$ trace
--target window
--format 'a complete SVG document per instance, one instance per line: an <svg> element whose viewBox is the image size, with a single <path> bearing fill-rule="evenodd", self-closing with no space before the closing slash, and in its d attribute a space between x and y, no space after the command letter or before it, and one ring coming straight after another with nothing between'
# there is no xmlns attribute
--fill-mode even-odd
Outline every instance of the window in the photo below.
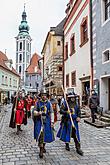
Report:
<svg viewBox="0 0 110 165"><path fill-rule="evenodd" d="M16 44L16 51L18 51L18 41Z"/></svg>
<svg viewBox="0 0 110 165"><path fill-rule="evenodd" d="M69 74L67 74L66 77L66 87L69 87Z"/></svg>
<svg viewBox="0 0 110 165"><path fill-rule="evenodd" d="M4 75L2 75L2 84L4 84Z"/></svg>
<svg viewBox="0 0 110 165"><path fill-rule="evenodd" d="M103 54L103 62L105 62L109 61L110 57L110 53L109 50L106 50Z"/></svg>
<svg viewBox="0 0 110 165"><path fill-rule="evenodd" d="M72 86L76 86L76 71L75 71L71 73L71 82Z"/></svg>
<svg viewBox="0 0 110 165"><path fill-rule="evenodd" d="M67 60L68 58L68 43L66 43L65 48L65 55L64 60Z"/></svg>
<svg viewBox="0 0 110 165"><path fill-rule="evenodd" d="M19 66L19 75L21 72L21 66Z"/></svg>
<svg viewBox="0 0 110 165"><path fill-rule="evenodd" d="M73 34L70 40L70 55L73 55L71 54L75 53L75 34Z"/></svg>
<svg viewBox="0 0 110 165"><path fill-rule="evenodd" d="M20 42L20 50L22 50L22 42Z"/></svg>
<svg viewBox="0 0 110 165"><path fill-rule="evenodd" d="M87 21L87 17L86 17L84 18L83 19L83 20L81 24L81 45L79 46L83 46L88 40L88 32Z"/></svg>
<svg viewBox="0 0 110 165"><path fill-rule="evenodd" d="M12 86L12 81L10 77L10 86Z"/></svg>
<svg viewBox="0 0 110 165"><path fill-rule="evenodd" d="M8 85L7 76L5 78L5 84Z"/></svg>
<svg viewBox="0 0 110 165"><path fill-rule="evenodd" d="M25 39L23 42L23 50L25 50Z"/></svg>
<svg viewBox="0 0 110 165"><path fill-rule="evenodd" d="M19 62L22 62L22 54L20 54L19 57Z"/></svg>
<svg viewBox="0 0 110 165"><path fill-rule="evenodd" d="M58 71L62 71L63 67L62 69L62 66L58 66Z"/></svg>
<svg viewBox="0 0 110 165"><path fill-rule="evenodd" d="M105 19L106 21L109 17L110 19L110 0L105 0Z"/></svg>
<svg viewBox="0 0 110 165"><path fill-rule="evenodd" d="M60 41L57 41L57 46L60 46L61 45Z"/></svg>

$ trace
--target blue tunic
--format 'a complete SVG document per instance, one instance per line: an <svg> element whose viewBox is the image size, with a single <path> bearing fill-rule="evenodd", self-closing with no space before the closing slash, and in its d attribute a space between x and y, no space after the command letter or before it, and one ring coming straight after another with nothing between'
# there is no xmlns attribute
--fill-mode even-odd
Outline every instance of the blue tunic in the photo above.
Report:
<svg viewBox="0 0 110 165"><path fill-rule="evenodd" d="M51 111L52 113L51 103L49 101L45 101L45 102L41 100L37 103L36 104L36 111L40 111L44 112L46 116L45 121L46 122L43 122L41 117L36 117L36 119L34 121L34 137L36 140L37 141L38 141L41 131L42 127L43 129L44 139L44 143L49 143L55 140L54 135L53 128L52 130L51 123Z"/></svg>
<svg viewBox="0 0 110 165"><path fill-rule="evenodd" d="M60 127L57 134L57 137L61 138L59 139L65 142L70 142L72 134L72 125L69 114L66 113L68 112L64 112L63 117L62 115L62 120L60 124ZM76 104L74 107L74 113L71 115L72 117L75 128L75 134L78 141L79 143L80 141L80 136L79 132L78 123L76 119L78 116L79 118L78 114L80 113L80 110L78 106ZM65 100L64 103L63 102L65 108L67 109L67 106ZM69 110L72 112L72 109Z"/></svg>

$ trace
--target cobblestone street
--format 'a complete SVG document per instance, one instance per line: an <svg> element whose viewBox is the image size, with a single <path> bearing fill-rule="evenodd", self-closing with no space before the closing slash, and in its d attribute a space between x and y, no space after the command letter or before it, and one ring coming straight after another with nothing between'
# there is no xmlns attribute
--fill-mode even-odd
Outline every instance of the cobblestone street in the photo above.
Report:
<svg viewBox="0 0 110 165"><path fill-rule="evenodd" d="M9 128L9 123L11 110L8 107L8 111L1 122L0 127L1 125L0 136L0 165L26 165L24 164L31 165L39 164L52 165L97 165L110 165L110 129L108 128L103 128L98 129L89 125L85 124L82 119L80 126L81 138L82 148L84 152L84 156L80 156L75 152L74 143L71 143L70 148L71 146L71 151L69 152L65 150L65 146L63 142L60 142L57 138L56 141L50 144L47 144L46 147L47 151L43 159L40 159L38 155L39 154L39 150L36 143L33 138L33 123L32 119L28 119L28 124L27 126L23 126L23 131L20 135L16 135L16 130L14 129ZM55 129L57 130L58 128L58 124Z"/></svg>

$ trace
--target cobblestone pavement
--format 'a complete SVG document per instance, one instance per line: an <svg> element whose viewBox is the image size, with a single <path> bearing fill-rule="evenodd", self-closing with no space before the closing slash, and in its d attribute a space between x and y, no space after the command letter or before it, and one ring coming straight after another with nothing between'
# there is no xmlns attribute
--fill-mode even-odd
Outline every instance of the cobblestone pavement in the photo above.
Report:
<svg viewBox="0 0 110 165"><path fill-rule="evenodd" d="M12 111L8 107L8 111L4 117L4 120L2 120L2 126L0 132L0 165L45 165L97 165L110 165L110 129L108 128L104 128L98 129L92 126L88 125L83 122L83 120L81 121L80 126L81 138L82 148L84 152L84 156L79 156L75 151L74 143L72 142L70 146L71 147L71 151L70 152L65 150L65 144L57 139L56 140L56 141L50 144L47 144L46 147L47 151L43 159L40 159L38 155L39 154L39 150L36 143L33 139L33 123L32 119L28 119L28 124L27 126L23 126L23 131L20 135L16 135L16 130L14 129L9 128L10 112ZM57 130L58 128L58 123L55 129Z"/></svg>

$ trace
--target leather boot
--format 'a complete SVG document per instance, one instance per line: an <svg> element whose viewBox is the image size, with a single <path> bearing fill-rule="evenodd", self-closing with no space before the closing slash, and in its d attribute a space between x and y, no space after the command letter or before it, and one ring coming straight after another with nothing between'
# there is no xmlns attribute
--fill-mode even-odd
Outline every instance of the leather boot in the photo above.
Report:
<svg viewBox="0 0 110 165"><path fill-rule="evenodd" d="M69 143L66 143L66 145L65 149L68 151L70 151Z"/></svg>
<svg viewBox="0 0 110 165"><path fill-rule="evenodd" d="M16 134L19 135L20 128L18 124L17 126L17 130Z"/></svg>
<svg viewBox="0 0 110 165"><path fill-rule="evenodd" d="M79 155L83 156L84 153L83 152L80 148L77 148L76 151Z"/></svg>
<svg viewBox="0 0 110 165"><path fill-rule="evenodd" d="M19 126L19 131L23 131L21 128L21 126Z"/></svg>
<svg viewBox="0 0 110 165"><path fill-rule="evenodd" d="M40 147L40 151L39 156L41 158L43 158L43 147Z"/></svg>
<svg viewBox="0 0 110 165"><path fill-rule="evenodd" d="M46 153L45 144L44 142L43 145L43 153Z"/></svg>

